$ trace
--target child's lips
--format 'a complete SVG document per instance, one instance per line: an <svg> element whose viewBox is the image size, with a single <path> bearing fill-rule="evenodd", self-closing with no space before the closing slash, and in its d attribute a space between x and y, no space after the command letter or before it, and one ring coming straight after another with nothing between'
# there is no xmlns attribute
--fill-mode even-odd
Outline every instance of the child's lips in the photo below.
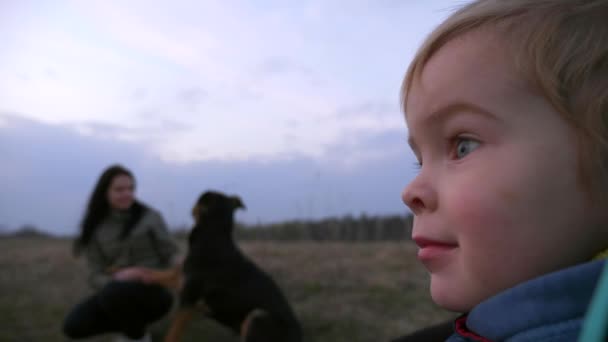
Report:
<svg viewBox="0 0 608 342"><path fill-rule="evenodd" d="M418 259L423 262L428 262L445 256L445 255L458 247L458 244L454 243L441 241L428 238L424 237L414 237L413 239L420 248L417 255Z"/></svg>

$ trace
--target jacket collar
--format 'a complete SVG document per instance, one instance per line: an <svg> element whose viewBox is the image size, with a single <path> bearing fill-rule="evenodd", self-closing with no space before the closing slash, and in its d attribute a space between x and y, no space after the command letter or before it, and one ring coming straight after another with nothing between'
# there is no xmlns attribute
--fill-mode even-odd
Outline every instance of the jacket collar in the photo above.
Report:
<svg viewBox="0 0 608 342"><path fill-rule="evenodd" d="M598 260L589 262L551 273L520 284L486 300L475 307L466 318L466 327L472 331L491 340L504 340L519 333L550 324L583 318L602 270L605 260Z"/></svg>

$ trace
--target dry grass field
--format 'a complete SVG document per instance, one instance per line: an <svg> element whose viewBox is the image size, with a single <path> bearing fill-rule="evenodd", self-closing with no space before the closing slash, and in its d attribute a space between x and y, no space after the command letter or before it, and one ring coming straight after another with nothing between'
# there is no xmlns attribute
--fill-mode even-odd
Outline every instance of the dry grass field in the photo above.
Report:
<svg viewBox="0 0 608 342"><path fill-rule="evenodd" d="M427 291L428 276L415 258L416 247L410 242L352 243L326 242L241 242L242 250L274 277L292 304L303 326L305 341L351 342L362 341L387 341L397 336L455 316L433 305ZM86 270L83 260L72 258L69 240L34 238L12 238L0 238L0 341L66 341L60 331L62 320L68 310L89 292L85 282ZM184 341L238 342L238 338L221 326L201 317L192 322ZM152 329L154 339L158 341L167 325L162 322ZM90 341L112 341L113 337L108 334Z"/></svg>

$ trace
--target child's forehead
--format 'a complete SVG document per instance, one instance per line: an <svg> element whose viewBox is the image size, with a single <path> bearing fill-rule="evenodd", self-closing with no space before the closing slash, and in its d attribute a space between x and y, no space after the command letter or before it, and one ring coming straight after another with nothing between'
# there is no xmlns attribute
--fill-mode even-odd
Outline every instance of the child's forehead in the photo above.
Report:
<svg viewBox="0 0 608 342"><path fill-rule="evenodd" d="M514 93L529 92L529 88L524 80L515 69L513 59L498 35L477 31L473 31L456 37L447 42L437 50L421 68L419 73L415 75L410 86L404 108L406 115L411 112L435 112L441 107L446 106L454 102L483 102L476 105L498 101L507 96L516 96ZM480 98L480 94L486 95Z"/></svg>
<svg viewBox="0 0 608 342"><path fill-rule="evenodd" d="M433 73L453 73L453 71L458 71L458 79L452 79L454 86L469 81L469 76L481 73L488 72L489 68L493 72L499 70L503 72L506 79L516 80L520 78L515 76L515 60L512 52L508 49L507 44L502 37L492 31L484 30L474 30L454 37L446 42L437 49L420 68L419 78L425 79L425 75Z"/></svg>

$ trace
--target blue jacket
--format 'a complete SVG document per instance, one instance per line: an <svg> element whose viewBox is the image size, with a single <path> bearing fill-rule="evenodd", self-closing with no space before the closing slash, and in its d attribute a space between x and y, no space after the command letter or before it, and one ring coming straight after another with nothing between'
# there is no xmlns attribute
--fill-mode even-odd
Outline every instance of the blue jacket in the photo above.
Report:
<svg viewBox="0 0 608 342"><path fill-rule="evenodd" d="M458 319L455 325L455 333L446 341L451 342L479 341L538 342L548 341L563 342L576 341L578 337L586 311L603 268L605 260L598 260L578 265L533 279L518 285L490 298L473 308L469 314Z"/></svg>

